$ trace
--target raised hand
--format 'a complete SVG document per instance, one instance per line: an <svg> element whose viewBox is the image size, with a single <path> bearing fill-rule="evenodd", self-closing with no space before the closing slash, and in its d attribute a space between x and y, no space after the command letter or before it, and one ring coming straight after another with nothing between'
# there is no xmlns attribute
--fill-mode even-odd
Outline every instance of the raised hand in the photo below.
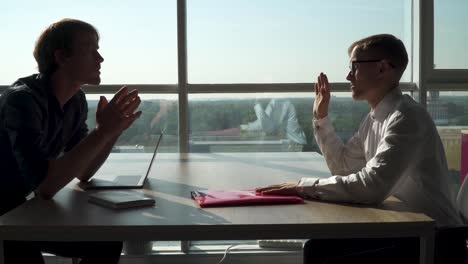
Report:
<svg viewBox="0 0 468 264"><path fill-rule="evenodd" d="M313 110L314 119L320 119L325 118L328 114L328 110L330 99L330 85L328 81L328 79L326 75L322 73L321 72L317 79L317 81L315 85L315 91L316 95L314 103Z"/></svg>
<svg viewBox="0 0 468 264"><path fill-rule="evenodd" d="M110 136L119 135L133 123L137 119L141 116L141 111L135 112L141 102L136 89L129 92L127 87L123 86L113 97L109 103L104 96L100 97L96 114L97 128Z"/></svg>

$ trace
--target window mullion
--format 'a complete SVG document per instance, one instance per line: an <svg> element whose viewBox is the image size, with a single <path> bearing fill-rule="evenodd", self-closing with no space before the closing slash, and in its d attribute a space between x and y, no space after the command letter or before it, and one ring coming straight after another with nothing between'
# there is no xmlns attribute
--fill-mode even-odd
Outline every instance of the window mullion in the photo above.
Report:
<svg viewBox="0 0 468 264"><path fill-rule="evenodd" d="M187 82L188 81L187 74L187 33L186 26L187 28L186 19L186 0L177 0L177 32L178 40L177 38L178 46L178 85L179 87L178 92L179 102L178 100L179 108L179 152L184 153L188 153L188 105Z"/></svg>

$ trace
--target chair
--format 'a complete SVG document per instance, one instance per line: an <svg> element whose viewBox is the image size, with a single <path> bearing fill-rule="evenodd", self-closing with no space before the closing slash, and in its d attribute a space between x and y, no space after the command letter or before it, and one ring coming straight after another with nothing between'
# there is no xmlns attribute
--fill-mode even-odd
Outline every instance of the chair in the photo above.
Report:
<svg viewBox="0 0 468 264"><path fill-rule="evenodd" d="M468 184L465 176L465 178L459 190L456 198L456 202L457 210L459 211L463 221L466 225L468 222Z"/></svg>
<svg viewBox="0 0 468 264"><path fill-rule="evenodd" d="M464 225L439 229L436 233L435 244L435 263L468 263L468 254L466 241L468 238L468 182L466 176L456 196L456 208L460 214Z"/></svg>
<svg viewBox="0 0 468 264"><path fill-rule="evenodd" d="M380 264L406 264L419 263L419 239L415 237L409 237L407 238L362 238L340 239L310 239L304 246L304 264L329 264L348 263L371 264L379 263Z"/></svg>
<svg viewBox="0 0 468 264"><path fill-rule="evenodd" d="M468 264L468 252L467 248L468 230L468 181L466 177L458 191L456 198L456 208L462 218L464 225L440 228L436 231L435 240L435 264L452 264L463 263ZM346 254L331 257L322 263L398 263L419 263L414 259L418 258L413 253L419 251L419 243L412 242L408 243L399 249L391 247L384 247L368 250L362 250L367 246L372 244L377 239L363 239L361 242L360 239L348 239L346 240L338 240L335 249L351 243L358 244L364 244L363 249L354 250ZM310 240L304 245L304 264L318 263L314 261L314 251L318 252L314 246L323 242L319 242ZM412 253L411 260L405 257L403 260L397 259L397 255L402 255L399 253L407 251Z"/></svg>

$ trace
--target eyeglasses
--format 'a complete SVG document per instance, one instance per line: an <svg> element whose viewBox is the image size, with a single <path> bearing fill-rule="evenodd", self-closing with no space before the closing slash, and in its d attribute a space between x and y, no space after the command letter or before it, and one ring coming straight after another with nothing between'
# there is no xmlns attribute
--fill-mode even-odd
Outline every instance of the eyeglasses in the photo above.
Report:
<svg viewBox="0 0 468 264"><path fill-rule="evenodd" d="M384 59L375 59L373 60L360 60L350 61L349 67L351 75L354 75L356 71L358 68L358 63L363 63L380 62L386 60ZM394 68L394 65L391 63L388 64L393 68Z"/></svg>

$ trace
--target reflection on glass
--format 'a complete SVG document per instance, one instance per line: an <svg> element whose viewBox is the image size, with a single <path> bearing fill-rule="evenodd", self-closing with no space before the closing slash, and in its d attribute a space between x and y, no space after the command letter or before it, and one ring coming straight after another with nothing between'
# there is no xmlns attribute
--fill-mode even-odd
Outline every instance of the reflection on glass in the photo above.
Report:
<svg viewBox="0 0 468 264"><path fill-rule="evenodd" d="M262 132L268 135L280 134L288 139L290 144L299 144L303 145L306 144L306 140L304 132L301 126L299 125L295 108L289 99L281 99L272 98L264 110L260 102L256 102L254 108L257 119L255 121L240 125L240 130L248 132Z"/></svg>
<svg viewBox="0 0 468 264"><path fill-rule="evenodd" d="M140 95L142 101L137 111L142 111L142 115L126 130L122 134L117 141L112 152L153 152L155 143L160 133L164 133L164 137L157 152L178 152L178 106L176 96L159 95ZM89 129L96 127L96 112L99 95L87 95L88 105L89 109L87 123ZM104 95L109 100L114 95Z"/></svg>
<svg viewBox="0 0 468 264"><path fill-rule="evenodd" d="M229 94L191 95L189 99L190 125L190 140L189 144L191 152L224 152L285 151L319 151L313 134L312 119L312 109L315 96L311 93L291 93L283 94ZM349 93L334 93L330 102L329 116L332 121L336 131L343 141L347 141L355 132L364 116L370 111L366 103L353 101Z"/></svg>

